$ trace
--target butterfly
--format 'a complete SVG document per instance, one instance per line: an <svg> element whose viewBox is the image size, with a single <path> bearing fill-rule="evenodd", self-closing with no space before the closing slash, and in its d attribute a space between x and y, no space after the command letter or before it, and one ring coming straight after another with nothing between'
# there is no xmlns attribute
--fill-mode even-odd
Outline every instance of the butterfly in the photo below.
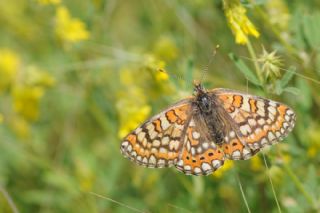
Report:
<svg viewBox="0 0 320 213"><path fill-rule="evenodd" d="M174 104L148 120L125 137L121 143L120 150L125 157L140 165L151 168L159 168L175 166L180 171L188 175L209 175L223 165L225 160L245 160L250 158L266 146L274 144L284 139L294 127L296 116L293 110L287 106L281 103L260 97L228 89L220 88L207 91L200 83L194 83L194 95L184 99Z"/></svg>

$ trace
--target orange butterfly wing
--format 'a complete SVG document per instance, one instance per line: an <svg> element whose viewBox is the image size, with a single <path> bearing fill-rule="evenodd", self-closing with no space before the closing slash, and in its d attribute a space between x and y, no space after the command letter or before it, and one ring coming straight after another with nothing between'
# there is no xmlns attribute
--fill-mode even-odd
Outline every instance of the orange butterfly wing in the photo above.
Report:
<svg viewBox="0 0 320 213"><path fill-rule="evenodd" d="M183 146L181 137L182 137L184 127L188 121L189 114L191 110L190 99L184 99L150 119L126 136L123 140L120 147L121 153L135 163L148 167L155 168L168 167L174 165L178 158L180 150Z"/></svg>
<svg viewBox="0 0 320 213"><path fill-rule="evenodd" d="M186 129L186 133L184 139L184 146L180 154L177 164L175 165L177 169L183 172L188 175L190 174L195 175L209 175L220 167L224 164L224 154L222 150L215 143L209 139L210 137L208 136L209 132L207 127L202 119L203 119L200 114L194 113L190 122Z"/></svg>
<svg viewBox="0 0 320 213"><path fill-rule="evenodd" d="M255 96L250 95L227 89L214 89L212 91L220 101L221 104L231 118L237 128L233 131L229 132L226 139L229 142L224 145L224 151L230 159L243 159L238 156L242 156L244 151L248 153L247 147L249 147L254 154L267 145L271 145L284 139L293 128L295 123L296 117L292 109L281 103ZM248 154L249 157L244 159L249 159L250 155Z"/></svg>

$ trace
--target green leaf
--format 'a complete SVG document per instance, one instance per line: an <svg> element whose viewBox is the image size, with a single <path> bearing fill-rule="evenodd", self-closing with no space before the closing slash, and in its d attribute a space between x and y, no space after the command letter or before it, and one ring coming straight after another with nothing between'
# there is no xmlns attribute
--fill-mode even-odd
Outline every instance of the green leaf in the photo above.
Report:
<svg viewBox="0 0 320 213"><path fill-rule="evenodd" d="M261 86L261 84L258 79L248 66L240 59L235 55L232 53L230 53L229 56L231 60L235 62L236 65L242 73L243 74L244 74L247 79L248 80L252 83L258 86Z"/></svg>
<svg viewBox="0 0 320 213"><path fill-rule="evenodd" d="M303 19L303 32L308 44L312 49L319 48L320 44L320 30L319 26L320 20L320 13L318 12L317 12L310 15L306 15L302 17Z"/></svg>
<svg viewBox="0 0 320 213"><path fill-rule="evenodd" d="M298 88L292 87L287 87L283 90L294 95L299 95L301 92Z"/></svg>
<svg viewBox="0 0 320 213"><path fill-rule="evenodd" d="M290 67L286 72L284 76L282 77L281 82L281 87L284 88L289 82L292 78L295 73L296 68L294 67Z"/></svg>
<svg viewBox="0 0 320 213"><path fill-rule="evenodd" d="M281 95L283 91L283 88L281 84L281 81L277 80L275 83L275 91L276 95Z"/></svg>

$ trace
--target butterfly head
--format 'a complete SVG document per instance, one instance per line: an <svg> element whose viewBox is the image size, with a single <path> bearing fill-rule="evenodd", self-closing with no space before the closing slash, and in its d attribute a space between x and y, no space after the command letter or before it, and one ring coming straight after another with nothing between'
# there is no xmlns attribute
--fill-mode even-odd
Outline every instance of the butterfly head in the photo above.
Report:
<svg viewBox="0 0 320 213"><path fill-rule="evenodd" d="M199 107L203 112L208 112L212 110L210 98L208 95L206 90L202 85L200 82L196 82L195 80L194 85L194 94L196 98L196 102Z"/></svg>
<svg viewBox="0 0 320 213"><path fill-rule="evenodd" d="M202 84L198 81L194 81L193 83L194 85L194 95L197 96L202 95L200 94L205 94L206 92L206 91Z"/></svg>

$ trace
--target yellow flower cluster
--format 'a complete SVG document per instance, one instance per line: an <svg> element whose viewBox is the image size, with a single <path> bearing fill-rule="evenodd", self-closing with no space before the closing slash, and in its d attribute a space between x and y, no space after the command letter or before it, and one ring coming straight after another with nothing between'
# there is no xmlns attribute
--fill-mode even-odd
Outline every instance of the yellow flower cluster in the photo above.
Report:
<svg viewBox="0 0 320 213"><path fill-rule="evenodd" d="M15 112L17 113L25 119L29 121L33 121L38 118L39 110L39 102L44 94L46 88L51 86L54 84L54 80L52 76L45 72L40 70L33 66L29 66L24 72L20 74L21 80L16 83L13 87L12 91L13 105Z"/></svg>
<svg viewBox="0 0 320 213"><path fill-rule="evenodd" d="M12 103L13 114L7 115L0 114L0 123L4 120L4 115L6 120L17 133L18 135L23 137L28 135L29 127L28 123L37 119L39 114L39 102L44 93L46 88L54 84L54 80L52 76L34 66L22 66L20 57L13 51L6 49L0 49L0 92L4 95L10 96Z"/></svg>
<svg viewBox="0 0 320 213"><path fill-rule="evenodd" d="M0 77L1 75L0 82L0 92L1 94L4 90L8 89L9 86L12 85L15 80L17 72L18 72L20 65L20 60L18 56L12 51L7 49L0 49Z"/></svg>
<svg viewBox="0 0 320 213"><path fill-rule="evenodd" d="M260 171L264 169L265 169L265 167L261 159L258 155L255 156L250 159L250 166L251 170L256 171Z"/></svg>
<svg viewBox="0 0 320 213"><path fill-rule="evenodd" d="M61 0L38 0L38 3L43 5L54 4L52 5L57 5L61 3Z"/></svg>
<svg viewBox="0 0 320 213"><path fill-rule="evenodd" d="M63 41L73 43L79 42L80 41L89 39L90 35L89 31L87 31L86 26L82 21L76 18L71 17L71 16L67 8L63 6L59 6L56 11L56 18L55 16L56 24L56 28L55 28L57 36Z"/></svg>
<svg viewBox="0 0 320 213"><path fill-rule="evenodd" d="M147 103L147 99L144 91L140 88L138 86L135 82L136 75L134 70L125 69L120 71L120 81L124 88L129 88L123 93L119 93L119 98L117 102L116 106L118 110L120 118L120 122L118 134L120 138L122 138L146 119L149 115L151 111L151 107Z"/></svg>
<svg viewBox="0 0 320 213"><path fill-rule="evenodd" d="M236 43L241 44L246 44L248 41L248 37L249 35L253 35L255 37L259 37L259 33L256 29L255 27L246 15L246 10L241 4L239 0L225 0L223 1L224 5L224 9L225 13L229 26L231 29L236 38Z"/></svg>
<svg viewBox="0 0 320 213"><path fill-rule="evenodd" d="M159 82L163 81L168 80L168 76L169 77L164 68L166 64L165 63L164 61L156 59L157 58L153 55L146 55L145 58L144 63L144 67L148 70L155 74L155 79Z"/></svg>

